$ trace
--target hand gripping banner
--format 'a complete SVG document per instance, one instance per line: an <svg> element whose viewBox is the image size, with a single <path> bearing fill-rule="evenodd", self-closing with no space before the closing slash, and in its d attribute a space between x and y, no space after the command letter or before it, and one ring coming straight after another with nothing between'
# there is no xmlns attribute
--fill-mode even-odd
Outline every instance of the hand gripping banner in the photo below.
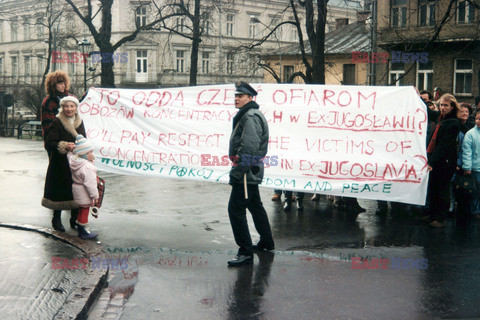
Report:
<svg viewBox="0 0 480 320"><path fill-rule="evenodd" d="M268 154L264 159L265 175L262 185L270 188L417 204L424 204L428 179L426 152L427 108L412 87L384 87L282 84L251 84L259 93L256 100L268 122L270 133ZM227 183L232 163L228 157L229 138L232 130L232 119L237 111L234 106L234 84L145 90L141 89L109 89L91 88L79 107L79 112L84 121L88 138L95 142L96 166L101 170L124 174L144 175Z"/></svg>

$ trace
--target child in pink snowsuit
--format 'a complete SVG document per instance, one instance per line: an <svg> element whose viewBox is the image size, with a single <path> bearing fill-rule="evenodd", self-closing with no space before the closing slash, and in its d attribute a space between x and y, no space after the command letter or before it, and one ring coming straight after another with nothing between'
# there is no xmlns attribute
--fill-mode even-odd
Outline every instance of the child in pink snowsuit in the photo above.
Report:
<svg viewBox="0 0 480 320"><path fill-rule="evenodd" d="M94 163L94 157L93 153L94 147L92 143L81 135L77 135L75 143L75 149L67 154L71 170L73 183L72 190L75 203L79 206L79 213L77 221L78 231L78 236L83 239L91 239L96 237L98 233L90 232L88 225L88 218L90 207L96 204L99 196L97 186L97 172Z"/></svg>

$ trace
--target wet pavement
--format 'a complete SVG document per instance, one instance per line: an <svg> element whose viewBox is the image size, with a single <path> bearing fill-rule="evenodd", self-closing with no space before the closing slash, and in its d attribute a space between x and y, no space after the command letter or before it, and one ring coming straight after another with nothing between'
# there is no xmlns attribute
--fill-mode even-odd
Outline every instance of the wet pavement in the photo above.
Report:
<svg viewBox="0 0 480 320"><path fill-rule="evenodd" d="M227 203L230 189L228 185L144 177L124 176L104 172L100 175L107 180L105 199L98 219L89 218L93 230L97 231L104 258L128 261L110 268L109 287L105 289L91 310L89 319L395 319L472 319L480 317L479 225L476 221L466 229L457 228L451 219L444 229L433 229L417 223L408 210L390 211L384 219L376 215L376 201L359 201L368 211L359 215L339 211L324 197L316 203L305 200L305 211L284 213L279 202L270 202L272 190L262 188L261 193L271 224L277 250L272 254L255 255L254 265L228 269L226 261L234 256L236 248L227 215ZM40 142L0 138L0 202L0 222L35 225L50 228L51 213L40 205L48 158ZM58 248L50 249L41 237L32 239L33 245L42 252L39 259L45 259L43 273L51 266L51 255L60 254L68 258L77 253ZM3 234L4 229L0 228L3 258L18 244ZM9 299L0 289L0 310L19 304L15 299ZM19 274L14 273L4 279L5 286L21 283ZM13 286L14 292L22 292L28 300L31 294ZM259 240L250 219L252 238ZM68 225L68 212L63 212L64 226ZM66 235L75 236L74 231L67 229ZM72 272L72 278L80 276Z"/></svg>
<svg viewBox="0 0 480 320"><path fill-rule="evenodd" d="M49 270L51 257L65 257L71 259L81 256L82 252L76 248L59 241L54 241L38 233L11 229L2 229L0 235L0 242L4 245L0 246L0 268L2 276L0 283L2 290L2 305L0 309L3 318L12 319L16 317L20 319L51 319L62 306L66 299L81 280L86 276L86 272L77 272L77 270L59 269L54 272ZM11 281L16 278L19 281Z"/></svg>

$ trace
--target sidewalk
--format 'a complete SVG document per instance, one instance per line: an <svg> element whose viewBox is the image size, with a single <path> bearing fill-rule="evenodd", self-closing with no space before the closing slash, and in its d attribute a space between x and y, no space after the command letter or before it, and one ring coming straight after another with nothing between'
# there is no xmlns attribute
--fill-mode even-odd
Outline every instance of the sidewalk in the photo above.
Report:
<svg viewBox="0 0 480 320"><path fill-rule="evenodd" d="M89 309L95 301L104 285L108 275L108 269L93 269L89 266L82 270L81 263L77 266L72 263L73 259L89 259L88 257L102 256L102 248L94 242L82 240L67 233L63 233L40 227L29 225L10 224L0 223L0 243L5 244L0 247L0 274L2 274L1 287L0 313L3 319L84 319Z"/></svg>

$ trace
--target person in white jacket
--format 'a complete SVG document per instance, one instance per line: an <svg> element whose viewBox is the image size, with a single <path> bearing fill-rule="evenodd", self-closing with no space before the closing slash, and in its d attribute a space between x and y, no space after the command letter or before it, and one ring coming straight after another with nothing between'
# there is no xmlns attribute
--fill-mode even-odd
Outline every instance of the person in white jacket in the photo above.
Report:
<svg viewBox="0 0 480 320"><path fill-rule="evenodd" d="M468 175L471 174L476 180L476 181L480 182L480 111L478 108L475 112L475 126L467 132L463 140L462 149L462 169L464 170L464 174ZM480 196L477 195L472 198L470 208L471 208L471 212L475 217L480 219Z"/></svg>
<svg viewBox="0 0 480 320"><path fill-rule="evenodd" d="M89 230L88 219L90 208L97 203L99 196L97 185L97 171L94 162L94 157L93 152L94 148L93 144L82 135L77 135L73 152L67 153L73 180L72 190L75 203L79 206L79 214L77 220L78 232L78 236L83 239L91 239L96 237L97 233L92 232Z"/></svg>

